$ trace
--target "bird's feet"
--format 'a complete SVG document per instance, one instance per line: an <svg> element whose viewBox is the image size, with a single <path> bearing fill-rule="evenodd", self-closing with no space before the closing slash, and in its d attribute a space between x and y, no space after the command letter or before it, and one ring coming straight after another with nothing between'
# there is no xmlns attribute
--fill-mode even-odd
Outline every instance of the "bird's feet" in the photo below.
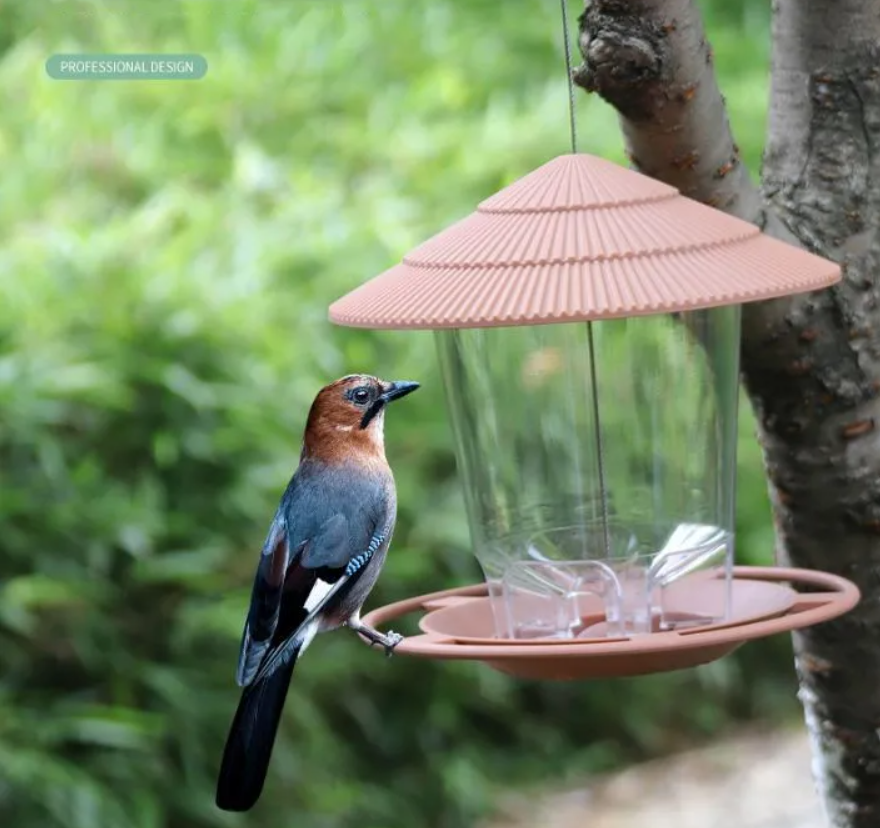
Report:
<svg viewBox="0 0 880 828"><path fill-rule="evenodd" d="M396 632L389 630L384 636L384 641L380 642L371 642L371 646L375 643L381 643L384 648L386 656L389 657L393 654L394 649L404 640L404 636Z"/></svg>
<svg viewBox="0 0 880 828"><path fill-rule="evenodd" d="M370 642L370 646L381 645L384 649L386 656L390 657L397 646L404 640L404 636L393 631L389 631L384 634L360 621L349 621L349 626L356 632L363 636Z"/></svg>

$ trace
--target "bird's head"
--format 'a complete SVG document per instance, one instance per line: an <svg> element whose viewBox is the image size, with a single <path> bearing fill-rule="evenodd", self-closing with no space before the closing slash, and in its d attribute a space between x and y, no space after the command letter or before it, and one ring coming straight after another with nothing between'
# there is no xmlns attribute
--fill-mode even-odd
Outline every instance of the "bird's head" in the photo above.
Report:
<svg viewBox="0 0 880 828"><path fill-rule="evenodd" d="M309 414L304 441L304 454L331 456L337 453L360 448L377 453L384 458L384 411L388 404L410 393L419 387L419 383L406 381L384 381L374 376L358 374L346 376L322 388L314 400Z"/></svg>

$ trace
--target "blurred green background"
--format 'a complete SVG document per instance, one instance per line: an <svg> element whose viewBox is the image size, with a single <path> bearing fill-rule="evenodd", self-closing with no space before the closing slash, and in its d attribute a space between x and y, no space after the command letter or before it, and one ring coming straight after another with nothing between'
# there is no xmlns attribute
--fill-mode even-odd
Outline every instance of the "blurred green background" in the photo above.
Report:
<svg viewBox="0 0 880 828"><path fill-rule="evenodd" d="M425 387L388 421L388 452L401 489L399 527L387 570L367 606L476 579L431 336L336 329L326 322L327 305L511 180L568 148L566 96L557 4L551 0L315 0L311 2L100 2L5 0L0 6L0 648L0 824L22 828L131 828L294 825L298 828L456 828L475 824L504 788L561 781L713 737L742 720L791 718L798 713L788 639L755 644L705 669L645 679L561 685L518 682L478 666L383 658L343 632L322 638L296 676L263 802L250 816L222 814L213 805L214 775L237 693L233 669L257 548L296 459L307 406L320 384L352 370L420 379ZM765 0L703 3L738 143L755 174L759 169L767 92L768 16ZM43 64L53 52L202 52L210 70L199 82L60 82L47 79ZM741 424L738 548L740 562L770 562L772 530L752 422L745 412ZM624 162L615 115L602 101L577 95L582 149Z"/></svg>

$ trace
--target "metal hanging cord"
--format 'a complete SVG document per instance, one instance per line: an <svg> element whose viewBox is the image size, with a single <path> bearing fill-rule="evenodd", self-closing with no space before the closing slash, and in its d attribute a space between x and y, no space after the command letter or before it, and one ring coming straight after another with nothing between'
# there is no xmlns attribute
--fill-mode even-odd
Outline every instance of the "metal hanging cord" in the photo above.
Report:
<svg viewBox="0 0 880 828"><path fill-rule="evenodd" d="M601 517L605 557L611 558L611 542L609 522L609 510L604 452L603 446L593 326L592 321L586 321L590 382L594 422L600 498ZM560 0L561 19L569 102L569 120L571 149L572 155L577 153L577 132L575 110L575 90L572 75L573 70L567 2Z"/></svg>

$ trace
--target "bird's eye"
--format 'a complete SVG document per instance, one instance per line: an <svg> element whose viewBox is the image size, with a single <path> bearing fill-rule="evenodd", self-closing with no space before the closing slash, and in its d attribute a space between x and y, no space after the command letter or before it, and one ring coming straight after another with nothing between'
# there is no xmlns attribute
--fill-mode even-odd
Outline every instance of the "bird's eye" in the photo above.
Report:
<svg viewBox="0 0 880 828"><path fill-rule="evenodd" d="M358 404L365 404L369 399L369 391L364 388L357 388L352 394L352 399Z"/></svg>

